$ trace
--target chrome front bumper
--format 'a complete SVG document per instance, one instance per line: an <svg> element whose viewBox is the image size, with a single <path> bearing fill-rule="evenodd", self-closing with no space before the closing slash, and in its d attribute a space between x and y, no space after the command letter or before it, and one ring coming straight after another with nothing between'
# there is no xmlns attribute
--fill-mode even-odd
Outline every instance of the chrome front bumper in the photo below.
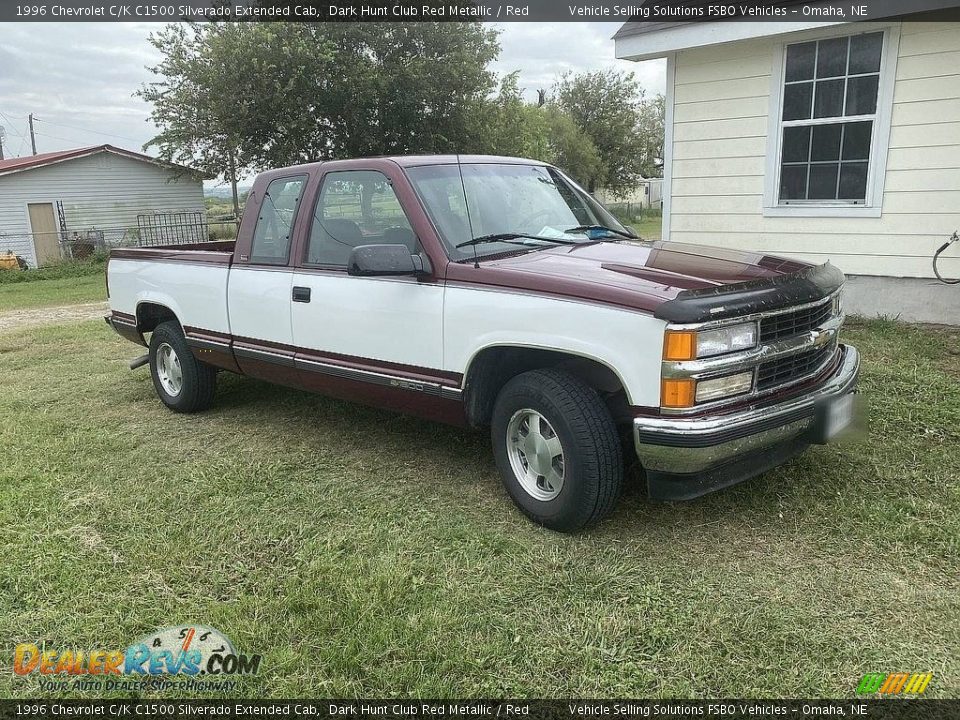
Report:
<svg viewBox="0 0 960 720"><path fill-rule="evenodd" d="M860 364L859 354L854 346L842 345L842 359L836 372L823 384L812 392L784 402L757 404L741 411L698 417L635 417L633 430L636 453L648 475L654 474L681 476L703 473L754 456L758 456L758 462L746 466L729 477L717 475L716 482L698 492L680 493L675 499L694 496L733 483L769 469L774 453L763 456L765 450L790 446L801 449L813 440L803 440L810 435L815 423L817 406L823 401L850 393L856 388ZM788 456L773 464L785 461Z"/></svg>

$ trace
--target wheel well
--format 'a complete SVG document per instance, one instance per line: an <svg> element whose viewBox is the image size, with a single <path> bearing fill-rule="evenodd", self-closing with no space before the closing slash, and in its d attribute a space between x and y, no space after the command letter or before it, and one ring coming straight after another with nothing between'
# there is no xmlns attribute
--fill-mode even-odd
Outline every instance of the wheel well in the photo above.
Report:
<svg viewBox="0 0 960 720"><path fill-rule="evenodd" d="M464 399L467 418L472 426L481 427L489 424L496 399L504 385L515 376L531 370L549 368L564 370L579 378L597 391L610 410L615 422L625 422L630 416L628 399L621 380L611 368L595 360L558 351L510 346L498 346L484 349L476 355L467 370Z"/></svg>
<svg viewBox="0 0 960 720"><path fill-rule="evenodd" d="M174 312L167 307L158 303L144 302L137 306L136 314L138 330L142 333L151 332L161 323L169 321L180 322Z"/></svg>

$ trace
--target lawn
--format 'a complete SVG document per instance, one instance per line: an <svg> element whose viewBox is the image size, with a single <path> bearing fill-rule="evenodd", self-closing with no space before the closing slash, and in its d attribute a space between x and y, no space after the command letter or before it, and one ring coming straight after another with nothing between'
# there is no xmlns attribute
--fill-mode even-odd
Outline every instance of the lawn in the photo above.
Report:
<svg viewBox="0 0 960 720"><path fill-rule="evenodd" d="M30 282L0 284L0 312L18 309L46 307L106 301L106 288L103 274L49 279Z"/></svg>
<svg viewBox="0 0 960 720"><path fill-rule="evenodd" d="M788 465L740 486L685 504L653 505L635 478L611 520L579 536L563 536L533 526L508 502L484 436L222 374L215 409L197 416L172 415L156 400L146 370L128 371L125 362L140 352L96 321L0 333L0 446L5 450L0 469L0 635L4 640L0 696L43 696L35 675L24 679L10 672L13 646L20 642L46 642L50 647L121 648L159 626L195 622L221 629L243 652L264 654L260 674L244 679L238 694L269 697L330 696L851 697L863 672L933 671L928 697L960 697L960 361L958 333L882 322L857 324L845 332L865 356L863 387L873 407L870 439L861 445L814 448Z"/></svg>

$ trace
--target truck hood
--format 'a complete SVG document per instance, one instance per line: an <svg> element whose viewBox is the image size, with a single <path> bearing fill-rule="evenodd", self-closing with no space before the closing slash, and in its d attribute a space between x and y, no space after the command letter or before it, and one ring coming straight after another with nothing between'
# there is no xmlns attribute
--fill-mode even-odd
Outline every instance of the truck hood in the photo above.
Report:
<svg viewBox="0 0 960 720"><path fill-rule="evenodd" d="M452 279L590 300L652 312L663 303L674 299L682 292L714 289L727 285L774 278L808 268L808 264L764 254L682 243L620 241L563 246L490 260L481 260L479 270L468 264L457 265Z"/></svg>

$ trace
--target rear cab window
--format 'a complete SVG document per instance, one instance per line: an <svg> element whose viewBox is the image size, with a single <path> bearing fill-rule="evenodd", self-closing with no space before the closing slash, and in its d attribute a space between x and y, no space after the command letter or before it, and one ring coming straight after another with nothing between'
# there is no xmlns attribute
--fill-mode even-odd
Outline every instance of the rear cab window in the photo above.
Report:
<svg viewBox="0 0 960 720"><path fill-rule="evenodd" d="M278 178L270 182L263 196L253 238L250 262L260 264L284 265L288 263L292 231L307 180L306 174L292 177Z"/></svg>

